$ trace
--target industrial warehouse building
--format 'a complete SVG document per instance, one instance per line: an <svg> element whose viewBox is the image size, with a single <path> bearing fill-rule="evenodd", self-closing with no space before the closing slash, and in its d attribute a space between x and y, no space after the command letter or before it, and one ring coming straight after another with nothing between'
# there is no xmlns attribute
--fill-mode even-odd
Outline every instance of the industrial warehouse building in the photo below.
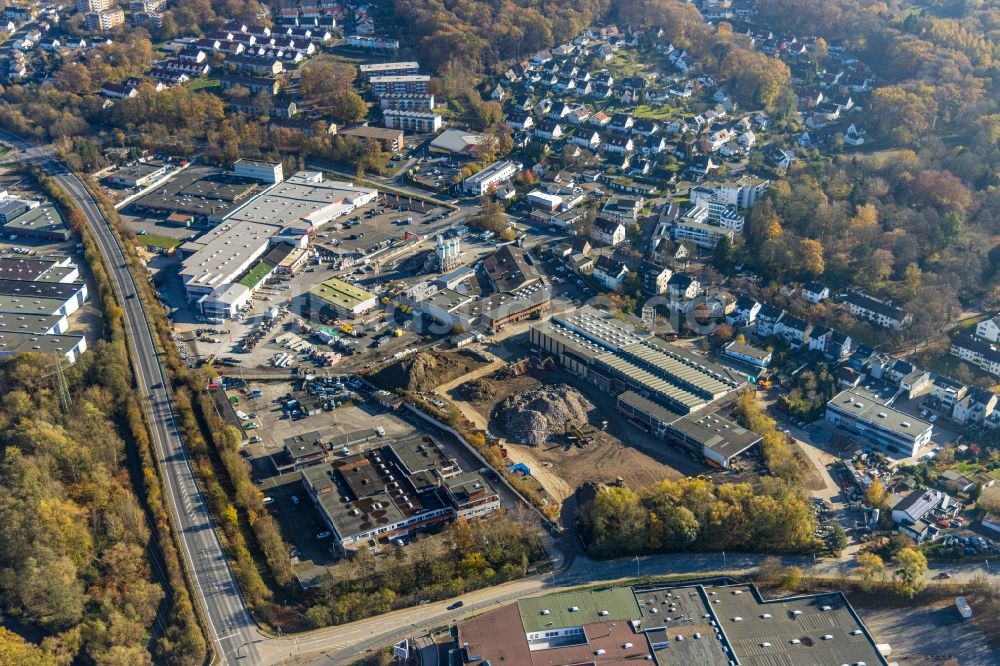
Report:
<svg viewBox="0 0 1000 666"><path fill-rule="evenodd" d="M933 429L932 425L879 402L863 391L850 389L842 392L829 401L826 408L826 420L838 427L861 436L884 451L894 456L910 457L915 456L920 448L930 442Z"/></svg>
<svg viewBox="0 0 1000 666"><path fill-rule="evenodd" d="M32 352L62 355L70 364L74 363L87 348L85 336L79 335L71 335L39 334L20 331L0 330L0 356L6 356L19 353L27 353Z"/></svg>
<svg viewBox="0 0 1000 666"><path fill-rule="evenodd" d="M80 276L78 268L68 256L59 255L57 256L27 257L8 257L0 258L0 279L22 280L65 283L79 281Z"/></svg>
<svg viewBox="0 0 1000 666"><path fill-rule="evenodd" d="M261 189L262 185L258 180L221 173L203 176L189 170L179 174L166 183L136 200L132 205L137 211L149 214L168 216L177 214L215 222L221 221L238 208L244 202Z"/></svg>
<svg viewBox="0 0 1000 666"><path fill-rule="evenodd" d="M317 313L321 313L325 310L330 310L338 316L353 318L376 308L376 295L336 278L331 278L311 288L307 293L309 309Z"/></svg>
<svg viewBox="0 0 1000 666"><path fill-rule="evenodd" d="M387 541L458 517L483 517L498 509L501 504L497 492L478 472L463 472L454 459L448 457L430 437L416 437L391 443L369 451L341 458L327 464L310 459L310 465L300 471L302 483L332 534L337 548L343 552L368 547L377 550L379 541Z"/></svg>
<svg viewBox="0 0 1000 666"><path fill-rule="evenodd" d="M0 279L0 312L70 316L89 298L86 284L78 282L69 283L47 282L23 280Z"/></svg>
<svg viewBox="0 0 1000 666"><path fill-rule="evenodd" d="M729 468L734 459L759 443L760 437L740 426L723 412L744 382L743 376L669 343L606 312L586 306L574 311L554 316L547 322L531 327L529 337L531 344L552 355L569 371L597 385L602 391L618 396L618 409L637 424L655 435L703 458L710 463Z"/></svg>
<svg viewBox="0 0 1000 666"><path fill-rule="evenodd" d="M887 666L891 646L878 644L843 594L836 592L765 600L755 586L695 582L675 585L596 588L528 598L461 623L456 628L457 646L450 655L452 663L516 664L520 666L551 666L560 664L619 665L654 663L663 666L766 666L806 664Z"/></svg>
<svg viewBox="0 0 1000 666"><path fill-rule="evenodd" d="M53 241L66 241L71 238L72 233L64 222L59 212L53 205L47 203L30 209L18 215L2 226L4 235Z"/></svg>
<svg viewBox="0 0 1000 666"><path fill-rule="evenodd" d="M140 162L133 165L120 168L107 177L107 183L121 187L130 188L143 187L153 182L167 173L167 166L163 164L150 162Z"/></svg>
<svg viewBox="0 0 1000 666"><path fill-rule="evenodd" d="M247 302L249 295L238 294L228 287L257 265L258 259L274 251L273 246L282 242L293 247L271 264L272 269L282 272L295 272L309 258L305 249L309 239L316 230L333 220L346 215L375 199L378 190L359 187L344 181L325 181L321 173L303 171L275 184L268 189L237 206L214 213L225 218L223 222L197 239L184 243L179 249L183 259L180 275L190 301L198 301L210 295L210 301L202 303L220 316L230 316ZM280 164L255 162L247 162L241 168L245 174L274 167L273 177L280 178ZM261 283L258 279L246 285L252 292ZM267 172L258 176L267 178Z"/></svg>

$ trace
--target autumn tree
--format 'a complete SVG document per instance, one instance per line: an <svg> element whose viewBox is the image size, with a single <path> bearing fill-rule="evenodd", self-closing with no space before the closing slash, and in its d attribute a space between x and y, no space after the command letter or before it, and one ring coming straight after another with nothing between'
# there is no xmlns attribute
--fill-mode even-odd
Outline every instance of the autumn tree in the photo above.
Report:
<svg viewBox="0 0 1000 666"><path fill-rule="evenodd" d="M860 571L862 588L867 591L874 587L876 580L882 580L884 573L884 563L881 557L874 553L868 552L859 552L856 556L856 563Z"/></svg>
<svg viewBox="0 0 1000 666"><path fill-rule="evenodd" d="M819 277L825 272L824 250L822 245L818 240L806 238L799 242L798 254L799 270L809 277Z"/></svg>
<svg viewBox="0 0 1000 666"><path fill-rule="evenodd" d="M911 598L927 586L924 577L928 570L928 563L923 553L915 548L907 547L900 550L893 559L897 567L894 572L897 588L901 593Z"/></svg>
<svg viewBox="0 0 1000 666"><path fill-rule="evenodd" d="M868 507L884 509L886 507L887 493L883 485L879 479L875 478L866 490L864 496L864 502Z"/></svg>

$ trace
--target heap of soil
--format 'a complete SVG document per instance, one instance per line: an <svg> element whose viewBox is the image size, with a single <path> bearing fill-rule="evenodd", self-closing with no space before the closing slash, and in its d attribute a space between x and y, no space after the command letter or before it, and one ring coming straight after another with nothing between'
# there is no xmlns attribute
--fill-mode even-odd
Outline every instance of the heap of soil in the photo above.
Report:
<svg viewBox="0 0 1000 666"><path fill-rule="evenodd" d="M533 446L539 446L548 440L551 435L564 433L572 426L582 426L588 422L588 413L595 408L579 391L565 384L543 385L544 386L513 394L498 404L494 411L494 417L512 441Z"/></svg>
<svg viewBox="0 0 1000 666"><path fill-rule="evenodd" d="M400 389L408 391L428 391L470 372L485 364L472 355L462 352L428 352L422 351L405 357L399 361L385 367L368 377L373 384L389 391Z"/></svg>

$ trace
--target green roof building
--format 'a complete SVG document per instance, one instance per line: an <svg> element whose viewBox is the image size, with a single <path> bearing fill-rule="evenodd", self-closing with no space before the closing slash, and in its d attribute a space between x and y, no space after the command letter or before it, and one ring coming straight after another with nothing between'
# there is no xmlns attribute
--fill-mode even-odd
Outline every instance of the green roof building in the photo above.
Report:
<svg viewBox="0 0 1000 666"><path fill-rule="evenodd" d="M331 278L311 288L308 293L311 304L318 310L327 307L333 310L342 316L353 317L377 307L375 295L361 288L336 278Z"/></svg>

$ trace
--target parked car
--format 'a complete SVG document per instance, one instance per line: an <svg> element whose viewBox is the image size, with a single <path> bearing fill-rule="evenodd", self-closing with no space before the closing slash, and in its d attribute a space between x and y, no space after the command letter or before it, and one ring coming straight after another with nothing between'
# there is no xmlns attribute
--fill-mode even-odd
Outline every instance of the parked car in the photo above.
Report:
<svg viewBox="0 0 1000 666"><path fill-rule="evenodd" d="M321 540L327 539L331 537L332 536L331 532L327 531L322 531L324 532L320 532L316 535L316 539Z"/></svg>
<svg viewBox="0 0 1000 666"><path fill-rule="evenodd" d="M454 610L460 608L464 606L464 601L459 600L451 604L447 607L447 610Z"/></svg>
<svg viewBox="0 0 1000 666"><path fill-rule="evenodd" d="M265 505L269 505L274 503L274 498L269 496L265 496L263 499L263 504Z"/></svg>

